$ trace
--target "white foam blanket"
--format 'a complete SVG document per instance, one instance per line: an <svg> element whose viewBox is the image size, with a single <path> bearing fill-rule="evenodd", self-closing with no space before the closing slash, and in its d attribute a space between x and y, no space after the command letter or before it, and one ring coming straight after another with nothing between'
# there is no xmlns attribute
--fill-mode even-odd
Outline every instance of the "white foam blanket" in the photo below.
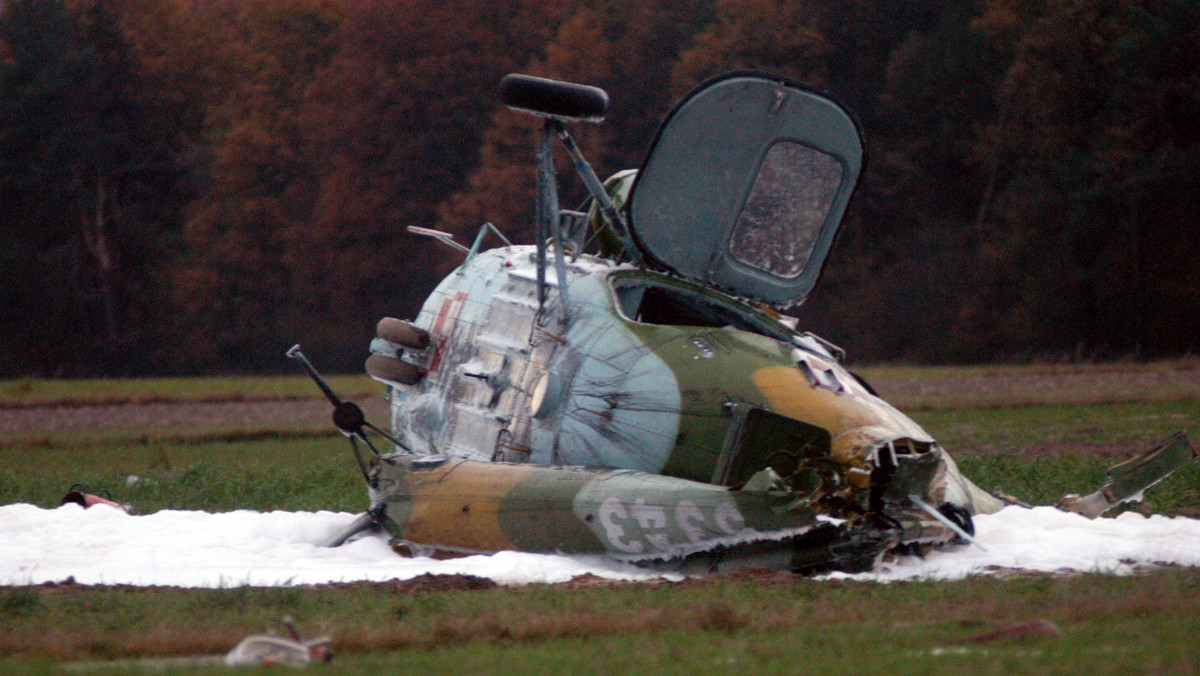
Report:
<svg viewBox="0 0 1200 676"><path fill-rule="evenodd" d="M232 512L166 511L136 516L102 504L85 509L73 503L49 510L26 504L0 505L0 585L25 585L74 579L77 583L192 587L279 586L336 582L403 580L425 574L465 574L488 578L502 584L556 583L588 573L605 578L635 580L663 575L600 557L576 557L505 552L440 561L429 558L404 558L392 552L384 535L362 537L338 548L322 548L319 543L354 520L354 514L327 512ZM1167 564L1200 567L1200 520L1126 513L1116 518L1091 520L1049 508L1009 507L994 515L976 517L977 540L985 549L969 544L935 552L924 558L906 557L881 563L873 572L851 576L836 574L827 577L885 581L916 579L950 579L991 574L999 570L1103 572L1124 575L1144 566Z"/></svg>

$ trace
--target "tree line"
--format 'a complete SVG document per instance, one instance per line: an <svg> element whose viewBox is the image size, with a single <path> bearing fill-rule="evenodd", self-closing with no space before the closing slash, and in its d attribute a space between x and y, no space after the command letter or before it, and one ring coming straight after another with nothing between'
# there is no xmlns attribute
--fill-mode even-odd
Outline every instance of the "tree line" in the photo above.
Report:
<svg viewBox="0 0 1200 676"><path fill-rule="evenodd" d="M403 232L408 224L439 228L468 240L488 220L517 242L532 240L533 121L499 107L492 93L505 72L524 72L601 86L613 101L605 124L580 128L580 144L601 175L638 165L659 121L677 98L707 78L737 68L769 71L831 91L857 114L867 137L867 167L820 286L796 313L804 326L844 346L857 361L941 362L1175 356L1200 348L1200 232L1194 217L1200 185L1200 4L1187 0L543 0L5 0L0 6L0 376L272 372L289 368L282 351L299 341L329 370L358 370L379 316L413 317L425 296L460 257L445 248Z"/></svg>

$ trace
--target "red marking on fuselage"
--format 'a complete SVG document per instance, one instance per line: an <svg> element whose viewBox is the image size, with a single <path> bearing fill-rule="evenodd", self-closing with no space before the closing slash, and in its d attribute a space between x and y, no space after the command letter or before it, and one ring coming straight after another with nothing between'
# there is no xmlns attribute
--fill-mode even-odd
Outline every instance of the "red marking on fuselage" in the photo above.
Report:
<svg viewBox="0 0 1200 676"><path fill-rule="evenodd" d="M443 299L434 322L432 333L437 341L435 348L428 370L428 374L436 374L442 360L444 348L452 333L455 325L462 310L467 294L462 291L454 291L446 295Z"/></svg>

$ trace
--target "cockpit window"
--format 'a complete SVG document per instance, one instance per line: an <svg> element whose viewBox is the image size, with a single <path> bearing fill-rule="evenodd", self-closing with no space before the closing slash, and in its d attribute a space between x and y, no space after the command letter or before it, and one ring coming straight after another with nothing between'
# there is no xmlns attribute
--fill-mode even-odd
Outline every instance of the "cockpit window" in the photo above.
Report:
<svg viewBox="0 0 1200 676"><path fill-rule="evenodd" d="M827 218L842 180L843 166L834 156L793 141L779 141L769 148L754 181L750 194L732 232L729 250L735 259L753 267L788 279L798 277L805 269Z"/></svg>
<svg viewBox="0 0 1200 676"><path fill-rule="evenodd" d="M696 291L639 277L613 278L612 286L620 313L626 318L640 323L677 326L729 327L770 337L780 340L787 340L788 336L782 329L772 326L736 305L723 303L716 299Z"/></svg>

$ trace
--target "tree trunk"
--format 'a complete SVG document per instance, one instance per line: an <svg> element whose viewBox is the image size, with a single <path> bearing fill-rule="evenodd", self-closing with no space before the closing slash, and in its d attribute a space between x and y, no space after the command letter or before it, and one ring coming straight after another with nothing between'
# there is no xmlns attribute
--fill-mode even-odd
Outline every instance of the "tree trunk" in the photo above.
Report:
<svg viewBox="0 0 1200 676"><path fill-rule="evenodd" d="M118 336L116 309L112 280L114 265L114 257L110 238L111 208L111 198L108 179L98 171L95 180L95 190L94 209L89 217L84 218L82 224L83 236L89 252L96 263L98 284L105 337L110 342L115 341Z"/></svg>

